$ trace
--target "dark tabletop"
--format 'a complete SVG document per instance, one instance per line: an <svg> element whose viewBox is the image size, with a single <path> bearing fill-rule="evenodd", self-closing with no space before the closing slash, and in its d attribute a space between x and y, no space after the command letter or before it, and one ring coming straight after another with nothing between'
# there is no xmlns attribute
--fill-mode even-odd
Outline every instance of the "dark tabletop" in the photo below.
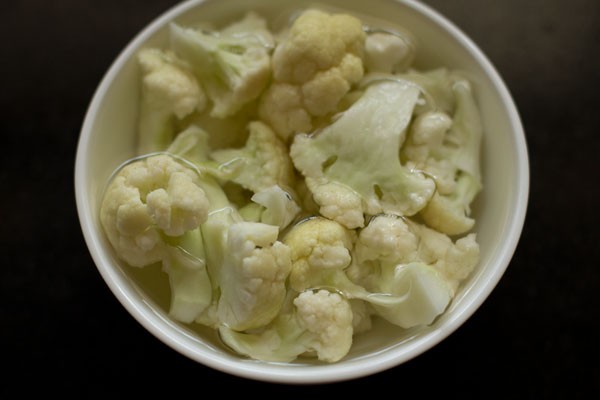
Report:
<svg viewBox="0 0 600 400"><path fill-rule="evenodd" d="M0 158L0 243L3 262L0 271L0 338L2 342L0 394L38 392L83 397L133 390L140 395L184 389L203 399L212 388L252 390L251 394L333 396L364 387L373 395L398 398L425 394L482 398L492 394L532 398L582 398L587 393L600 394L599 334L600 252L599 218L600 102L600 3L596 0L426 0L452 20L476 42L496 66L513 95L522 117L529 149L531 173L530 201L522 238L507 272L483 306L458 330L434 348L407 363L377 375L353 381L315 387L298 387L254 382L213 371L178 354L150 334L127 313L102 280L85 246L75 208L73 180L76 144L86 108L105 70L134 34L162 12L175 4L176 0L55 0L0 1L0 128L3 154Z"/></svg>

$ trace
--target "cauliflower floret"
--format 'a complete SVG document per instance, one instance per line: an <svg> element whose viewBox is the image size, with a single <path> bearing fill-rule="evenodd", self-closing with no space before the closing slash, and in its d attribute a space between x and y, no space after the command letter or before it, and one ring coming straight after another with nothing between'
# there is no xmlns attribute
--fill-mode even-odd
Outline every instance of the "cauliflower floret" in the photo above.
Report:
<svg viewBox="0 0 600 400"><path fill-rule="evenodd" d="M261 119L269 123L278 135L285 140L288 140L294 132L308 132L312 130L312 116L304 109L302 92L300 87L296 85L280 82L274 82L263 95L260 102L259 111Z"/></svg>
<svg viewBox="0 0 600 400"><path fill-rule="evenodd" d="M353 252L353 262L346 271L349 278L354 282L373 292L381 291L381 284L383 280L390 279L392 269L397 265L403 263L408 263L416 259L419 239L413 232L402 218L392 215L379 215L372 218L367 226L359 232Z"/></svg>
<svg viewBox="0 0 600 400"><path fill-rule="evenodd" d="M362 286L353 282L347 274L353 268L353 245L356 239L355 232L334 221L321 217L314 217L303 221L292 227L282 241L291 248L292 268L289 278L290 287L299 292L309 289L324 288L337 291L342 294L348 299L359 299L386 307L394 307L404 299L386 294L369 292Z"/></svg>
<svg viewBox="0 0 600 400"><path fill-rule="evenodd" d="M314 339L310 345L308 350L315 350L319 359L328 362L336 362L345 356L351 348L353 333L353 313L348 301L342 298L339 294L330 292L326 290L320 290L316 292L307 291L300 294L294 301L297 311L297 316L306 330L314 335Z"/></svg>
<svg viewBox="0 0 600 400"><path fill-rule="evenodd" d="M393 216L382 215L371 220L367 227L361 230L356 244L355 251L356 256L359 263L376 260L388 263L404 263L412 261L416 255L418 239L410 230L407 224L400 218Z"/></svg>
<svg viewBox="0 0 600 400"><path fill-rule="evenodd" d="M206 97L192 73L189 65L175 56L172 52L164 52L158 49L143 49L138 55L138 62L142 71L141 106L138 123L138 154L146 154L151 152L165 150L174 136L174 119L182 119L195 111L201 111L206 106Z"/></svg>
<svg viewBox="0 0 600 400"><path fill-rule="evenodd" d="M194 183L191 176L183 172L173 172L170 177L166 188L158 188L147 194L146 198L146 202L149 212L157 226L170 236L179 236L188 230L195 229L202 221L206 220L207 201L201 188Z"/></svg>
<svg viewBox="0 0 600 400"><path fill-rule="evenodd" d="M192 68L213 104L211 115L218 118L224 118L234 115L245 105L254 100L260 95L268 84L271 73L270 52L273 46L273 38L266 25L266 21L255 13L249 12L243 19L232 24L217 32L208 32L201 30L180 27L176 24L171 24L171 46L178 55L189 62Z"/></svg>
<svg viewBox="0 0 600 400"><path fill-rule="evenodd" d="M154 222L148 211L147 205L141 199L139 189L129 186L125 177L117 176L108 189L102 203L101 214L101 223L108 238L119 257L132 266L145 266L160 261L163 255L163 244L159 232L154 226Z"/></svg>
<svg viewBox="0 0 600 400"><path fill-rule="evenodd" d="M350 279L374 293L385 293L404 299L394 304L371 304L376 314L394 324L405 328L430 323L445 309L454 295L459 284L470 272L478 261L478 246L473 237L469 236L458 240L455 245L448 236L405 218L389 215L380 215L371 220L368 226L360 231L354 252L356 256L347 272Z"/></svg>
<svg viewBox="0 0 600 400"><path fill-rule="evenodd" d="M353 336L353 314L352 309L348 301L338 294L323 290L315 292L310 290L299 294L296 298L290 297L289 306L270 324L258 333L238 332L225 325L219 326L219 334L224 343L237 352L258 360L281 362L289 362L301 355L316 355L319 360L330 363L338 361L344 357L351 348Z"/></svg>
<svg viewBox="0 0 600 400"><path fill-rule="evenodd" d="M272 60L274 81L262 98L259 108L261 118L270 124L281 137L287 140L295 133L311 131L313 124L313 117L323 116L336 110L337 105L341 99L350 89L351 85L359 81L363 75L362 59L364 50L365 34L360 20L352 16L343 14L330 14L317 10L308 10L299 16L293 24L287 37L276 47Z"/></svg>
<svg viewBox="0 0 600 400"><path fill-rule="evenodd" d="M320 212L352 229L363 225L363 213L373 215L388 213L399 215L413 215L423 208L434 193L434 182L417 171L413 171L402 165L399 154L420 90L411 83L399 80L372 83L355 103L330 125L317 134L312 135L298 134L294 138L290 151L293 163L303 176L317 203L322 207ZM337 188L329 194L324 188ZM337 200L342 206L336 207Z"/></svg>
<svg viewBox="0 0 600 400"><path fill-rule="evenodd" d="M180 236L185 232L196 228L207 219L208 202L203 189L199 186L196 172L187 168L168 156L159 155L133 162L122 168L110 183L104 196L100 214L101 222L109 240L121 258L131 265L140 267L162 260L164 250L161 233L171 236Z"/></svg>
<svg viewBox="0 0 600 400"><path fill-rule="evenodd" d="M170 107L172 112L177 118L182 119L194 111L203 109L206 101L204 94L190 70L190 65L178 58L174 53L153 48L142 49L138 55L138 61L142 71L143 77L142 81L144 90L154 95L150 98L145 99L151 102Z"/></svg>
<svg viewBox="0 0 600 400"><path fill-rule="evenodd" d="M210 204L208 218L200 227L206 251L207 266L215 293L215 298L208 310L195 320L204 325L215 327L224 323L236 330L253 329L267 324L277 315L286 293L285 284L291 265L289 248L276 240L279 233L279 226L262 223L244 222L241 214L231 202L220 183L210 175L203 178L203 187ZM191 127L180 135L170 148L176 155L184 157L201 169L224 180L229 179L229 173L223 173L223 168L208 167L207 135L200 129ZM257 160L256 154L264 154L253 150L246 153L240 150L236 150L240 155L256 157L253 161ZM257 138L254 147L265 145ZM215 174L213 168L222 171Z"/></svg>
<svg viewBox="0 0 600 400"><path fill-rule="evenodd" d="M277 241L278 227L260 223L241 222L232 224L228 229L227 240L227 250L220 282L221 294L218 305L218 317L220 321L235 330L243 330L256 328L268 324L278 313L284 301L286 292L285 283L291 268L290 249L285 245Z"/></svg>
<svg viewBox="0 0 600 400"><path fill-rule="evenodd" d="M248 125L249 136L244 147L237 149L224 149L212 152L209 156L219 163L225 165L229 165L240 172L234 176L232 180L247 189L255 193L275 185L283 187L293 187L294 177L293 166L286 146L264 122L254 121Z"/></svg>

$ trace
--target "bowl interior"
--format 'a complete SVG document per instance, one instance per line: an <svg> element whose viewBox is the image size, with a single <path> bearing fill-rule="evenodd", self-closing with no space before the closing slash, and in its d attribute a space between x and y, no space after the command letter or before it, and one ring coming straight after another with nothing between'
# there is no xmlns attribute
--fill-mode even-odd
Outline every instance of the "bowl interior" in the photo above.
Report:
<svg viewBox="0 0 600 400"><path fill-rule="evenodd" d="M528 190L528 164L524 137L517 113L509 94L493 68L472 42L441 16L419 3L388 0L330 0L325 4L306 1L254 0L207 0L182 3L154 21L128 45L105 76L91 104L83 126L77 155L75 180L78 210L85 238L98 269L113 292L134 317L162 341L189 357L217 369L241 376L263 380L285 382L321 382L348 379L381 371L414 357L437 343L457 328L472 314L492 290L508 265L519 237L525 214ZM184 326L170 320L166 313L169 298L167 281L159 266L137 269L127 267L117 260L102 232L98 219L98 211L103 189L114 168L134 155L135 128L139 77L134 55L143 46L166 46L168 22L175 20L188 25L209 20L218 25L239 17L250 8L269 18L275 27L281 26L294 11L314 5L355 13L368 24L376 26L402 27L414 35L418 44L416 67L420 69L443 67L465 71L474 85L485 129L482 152L483 190L476 201L474 212L477 221L476 230L481 250L481 264L463 286L445 314L429 327L406 331L377 320L373 330L357 337L349 355L338 364L314 366L314 362L303 360L290 364L264 363L241 359L223 347L214 332L200 327Z"/></svg>

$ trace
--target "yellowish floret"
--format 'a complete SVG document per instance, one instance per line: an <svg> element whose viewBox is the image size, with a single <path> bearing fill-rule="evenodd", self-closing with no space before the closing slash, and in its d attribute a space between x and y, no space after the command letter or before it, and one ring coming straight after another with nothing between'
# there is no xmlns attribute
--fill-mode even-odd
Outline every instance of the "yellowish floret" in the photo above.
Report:
<svg viewBox="0 0 600 400"><path fill-rule="evenodd" d="M300 294L294 301L297 311L297 316L307 331L315 335L315 340L311 343L311 347L317 354L319 360L330 362L336 362L345 356L351 348L353 333L353 313L348 301L336 293L332 293L326 290L320 290L317 292L307 291Z"/></svg>
<svg viewBox="0 0 600 400"><path fill-rule="evenodd" d="M288 35L276 48L272 60L274 82L263 96L259 109L262 119L269 123L282 138L287 139L297 132L309 132L313 126L313 118L326 115L334 111L342 97L349 91L352 85L360 80L364 73L362 59L364 50L365 34L360 20L352 16L343 14L330 14L317 10L308 10L298 17L292 26Z"/></svg>

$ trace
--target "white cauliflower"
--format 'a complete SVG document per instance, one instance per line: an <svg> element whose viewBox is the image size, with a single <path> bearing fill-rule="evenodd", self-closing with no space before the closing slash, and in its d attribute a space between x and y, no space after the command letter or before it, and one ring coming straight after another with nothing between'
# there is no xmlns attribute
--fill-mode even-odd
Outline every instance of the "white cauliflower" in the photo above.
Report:
<svg viewBox="0 0 600 400"><path fill-rule="evenodd" d="M191 71L189 64L180 59L173 52L151 48L140 51L138 55L138 61L142 73L140 111L138 121L138 154L145 154L156 151L164 151L173 139L175 134L175 127L174 120L180 120L196 111L202 111L206 105L206 97Z"/></svg>
<svg viewBox="0 0 600 400"><path fill-rule="evenodd" d="M196 228L207 219L208 202L204 192L199 183L197 173L166 155L158 155L133 162L123 167L112 180L107 189L102 202L100 216L101 222L109 240L120 257L130 265L140 267L160 261L164 255L164 243L161 235L180 236L185 232Z"/></svg>
<svg viewBox="0 0 600 400"><path fill-rule="evenodd" d="M218 31L209 31L181 27L175 23L171 24L171 48L182 58L189 62L194 72L213 104L211 115L218 118L224 118L234 115L244 106L259 97L269 82L271 71L271 60L270 53L274 44L272 36L266 26L266 21L255 13L250 12L242 19Z"/></svg>
<svg viewBox="0 0 600 400"><path fill-rule="evenodd" d="M191 322L207 307L212 296L212 288L207 274L203 241L198 227L207 219L209 204L197 172L188 168L166 155L158 155L138 160L125 166L117 172L111 181L103 197L100 213L100 218L104 231L118 256L132 266L141 267L162 261L164 271L169 274L171 293L170 314L175 318L184 322Z"/></svg>
<svg viewBox="0 0 600 400"><path fill-rule="evenodd" d="M351 347L353 339L353 313L349 302L338 294L324 290L303 292L294 299L292 309L279 315L276 320L259 333L251 333L237 332L224 325L219 328L220 337L225 343L237 352L259 360L282 362L290 362L302 355L315 355L319 360L330 363L338 361L346 355Z"/></svg>
<svg viewBox="0 0 600 400"><path fill-rule="evenodd" d="M376 215L382 213L390 213L400 215L413 215L426 206L435 189L434 181L402 165L399 152L419 96L420 90L409 82L398 80L374 82L357 101L332 123L315 135L297 134L289 150L294 165L305 178L307 186L313 194L314 199L321 207L319 212L326 217L331 218L351 229L364 226L363 214Z"/></svg>
<svg viewBox="0 0 600 400"><path fill-rule="evenodd" d="M348 230L338 223L321 217L316 217L301 222L293 227L291 231L287 233L283 240L291 249L292 268L290 276L290 285L294 290L301 292L307 289L317 287L335 287L340 286L339 280L344 280L344 269L349 266L352 259L350 252L353 246L354 237L352 231Z"/></svg>
<svg viewBox="0 0 600 400"><path fill-rule="evenodd" d="M320 290L316 292L307 291L300 294L294 301L297 311L297 315L302 325L306 330L314 335L314 339L307 349L316 351L319 360L330 362L336 362L345 356L351 348L353 333L353 314L349 302L336 293L332 293L326 290Z"/></svg>
<svg viewBox="0 0 600 400"><path fill-rule="evenodd" d="M394 216L382 215L373 219L365 228L361 230L356 243L355 254L359 263L376 260L396 264L410 262L415 258L418 244L418 239L409 229L408 225L400 218Z"/></svg>
<svg viewBox="0 0 600 400"><path fill-rule="evenodd" d="M191 127L179 135L169 150L193 164L200 170L205 170L221 180L215 179L211 176L205 176L202 183L209 202L208 217L200 227L205 245L207 266L215 293L211 308L197 318L197 322L214 327L224 323L233 329L242 330L255 328L265 325L276 316L282 305L286 292L285 283L291 267L289 248L278 241L279 225L271 225L266 223L244 222L243 217L230 200L219 182L231 177L221 169L210 167L208 158L210 151L207 144L208 138L205 132L195 127ZM254 162L257 169L264 167L256 161L261 157L268 159L268 143L262 143L259 138L255 138L254 145L250 145L244 150L232 150L241 157L248 157L250 162ZM278 209L277 201L268 198L263 200L270 207L264 212L266 221L283 223L294 214L294 209ZM262 146L267 146L265 151L256 151ZM270 130L271 138L278 140ZM258 178L261 173L253 170ZM281 190L281 196L287 198Z"/></svg>
<svg viewBox="0 0 600 400"><path fill-rule="evenodd" d="M364 49L365 36L360 20L349 15L341 14L330 14L316 10L308 10L300 15L294 22L287 36L278 44L273 55L273 82L262 98L259 109L261 118L270 124L281 137L287 140L295 133L312 131L313 119L334 112L340 100L363 75L363 65L362 60Z"/></svg>

